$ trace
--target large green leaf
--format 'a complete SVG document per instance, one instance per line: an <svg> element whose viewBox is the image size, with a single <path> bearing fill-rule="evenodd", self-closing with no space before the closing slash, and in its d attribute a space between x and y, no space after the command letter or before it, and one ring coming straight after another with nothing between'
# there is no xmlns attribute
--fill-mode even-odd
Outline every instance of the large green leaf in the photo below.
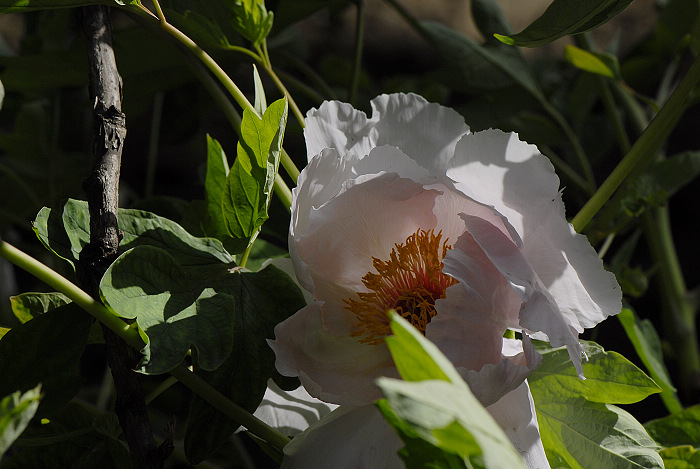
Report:
<svg viewBox="0 0 700 469"><path fill-rule="evenodd" d="M3 397L0 401L0 461L10 446L23 432L38 409L39 401L41 397L39 384L34 388L29 390L24 393L17 391L9 395Z"/></svg>
<svg viewBox="0 0 700 469"><path fill-rule="evenodd" d="M600 26L625 9L632 0L589 0L585 1L569 0L554 0L542 15L521 32L512 36L496 35L503 43L516 46L533 47L542 46L567 35L572 35L582 33Z"/></svg>
<svg viewBox="0 0 700 469"><path fill-rule="evenodd" d="M187 268L169 252L157 247L141 245L124 253L109 267L100 284L100 294L106 306L117 314L128 319L136 319L140 328L147 337L145 356L141 364L141 371L148 374L158 374L168 372L183 360L191 346L197 348L199 363L205 369L212 370L219 366L231 351L232 339L231 323L237 299L225 291L225 281L233 282L236 274L228 270L225 264L202 266L196 269Z"/></svg>
<svg viewBox="0 0 700 469"><path fill-rule="evenodd" d="M70 400L77 392L82 384L82 378L76 374L79 360L85 347L93 319L73 303L69 303L40 315L29 321L13 328L0 339L0 377L0 395L6 395L18 390L25 391L42 383L43 398L41 404L42 411L58 408Z"/></svg>
<svg viewBox="0 0 700 469"><path fill-rule="evenodd" d="M103 413L72 401L65 407L53 413L48 423L28 427L14 446L21 450L2 462L2 469L51 468L89 468L112 469L128 469L132 467L130 455L125 443L119 439L121 429L115 413Z"/></svg>
<svg viewBox="0 0 700 469"><path fill-rule="evenodd" d="M633 346L652 378L662 389L661 397L670 412L674 413L680 411L682 407L663 361L661 341L652 323L647 319L641 321L631 309L624 308L617 316Z"/></svg>
<svg viewBox="0 0 700 469"><path fill-rule="evenodd" d="M499 426L474 396L455 368L440 351L405 320L392 312L391 325L394 336L387 338L387 344L403 378L412 381L404 381L388 378L378 378L377 383L387 399L378 406L408 447L400 453L404 458L417 454L430 460L438 459L453 464L457 461L453 456L440 456L415 439L419 438L446 453L458 456L472 467L483 467L490 468L507 467L512 468L525 467L523 461Z"/></svg>
<svg viewBox="0 0 700 469"><path fill-rule="evenodd" d="M652 394L662 391L646 374L620 354L612 351L608 352L595 342L582 342L587 359L583 362L584 380L579 379L565 348L549 349L542 352L544 359L542 365L529 378L530 386L540 386L539 392L543 395L555 397L583 397L590 402L620 404L629 404L638 402Z"/></svg>
<svg viewBox="0 0 700 469"><path fill-rule="evenodd" d="M686 445L690 445L700 449L700 405L696 405L665 417L647 422L645 427L654 440L660 444L667 447Z"/></svg>
<svg viewBox="0 0 700 469"><path fill-rule="evenodd" d="M214 371L207 371L195 365L195 372L224 394L249 412L253 412L262 401L268 379L276 375L274 354L267 343L267 339L273 339L275 325L292 315L306 304L300 291L289 277L274 266L269 266L258 273L244 272L234 276L227 291L237 299L234 318L228 326L233 336L233 349L225 361ZM219 446L226 441L237 427L230 419L216 410L207 402L195 395L191 404L185 440L185 451L190 462L197 463L205 459Z"/></svg>
<svg viewBox="0 0 700 469"><path fill-rule="evenodd" d="M268 209L275 177L277 172L287 116L287 103L285 99L280 99L269 106L261 120L249 109L244 110L241 128L241 136L237 148L237 157L229 174L223 202L224 215L229 230L232 236L249 242L255 239L263 223L268 217Z"/></svg>
<svg viewBox="0 0 700 469"><path fill-rule="evenodd" d="M166 251L188 270L209 269L211 265L232 264L234 259L224 248L220 241L212 238L198 238L189 234L178 224L170 220L145 211L128 209L119 209L119 226L124 236L119 246L120 253L139 245L145 245L157 247ZM33 225L35 231L40 240L56 254L74 264L79 258L79 253L89 241L89 216L86 202L70 199L64 204L62 212L45 208L41 210Z"/></svg>
<svg viewBox="0 0 700 469"><path fill-rule="evenodd" d="M543 363L528 379L535 404L541 436L546 453L552 467L583 469L593 467L620 468L663 468L662 462L656 451L657 445L647 434L641 424L625 411L611 404L637 402L652 393L659 392L659 388L640 370L620 355L613 352L606 352L594 342L583 342L584 349L589 359L582 364L586 380L577 379L565 348L544 350Z"/></svg>

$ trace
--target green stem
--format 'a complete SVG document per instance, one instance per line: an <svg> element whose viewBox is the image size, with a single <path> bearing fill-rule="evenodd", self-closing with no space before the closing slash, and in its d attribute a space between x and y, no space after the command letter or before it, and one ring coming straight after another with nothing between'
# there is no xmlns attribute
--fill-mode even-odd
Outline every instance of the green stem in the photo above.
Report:
<svg viewBox="0 0 700 469"><path fill-rule="evenodd" d="M361 66L363 51L365 23L365 16L364 12L365 8L365 0L356 0L357 8L356 30L355 41L354 58L351 75L351 80L347 99L349 103L355 105L359 86L359 82L361 71Z"/></svg>
<svg viewBox="0 0 700 469"><path fill-rule="evenodd" d="M642 218L646 236L653 258L659 270L656 276L659 286L664 309L664 319L666 328L670 333L676 360L679 364L680 383L685 395L692 396L700 389L700 349L696 332L696 311L689 297L672 237L669 213L667 207L657 207L645 213Z"/></svg>
<svg viewBox="0 0 700 469"><path fill-rule="evenodd" d="M47 266L8 243L0 239L0 256L6 259L68 297L76 304L104 324L134 348L141 350L145 345L137 330L112 313L103 305L67 279Z"/></svg>
<svg viewBox="0 0 700 469"><path fill-rule="evenodd" d="M169 372L187 387L193 390L202 398L226 415L233 421L243 426L256 436L263 439L269 443L275 448L281 452L285 445L289 443L290 439L252 415L231 401L205 381L182 365L180 365Z"/></svg>
<svg viewBox="0 0 700 469"><path fill-rule="evenodd" d="M628 153L574 218L572 223L577 232L581 232L600 209L604 205L626 178L634 170L639 171L650 163L661 145L667 138L685 109L689 95L693 90L700 77L700 55L695 59L688 72L671 96L634 144Z"/></svg>
<svg viewBox="0 0 700 469"><path fill-rule="evenodd" d="M292 192L286 184L282 179L278 172L275 177L274 191L288 211L290 211L292 199Z"/></svg>
<svg viewBox="0 0 700 469"><path fill-rule="evenodd" d="M282 71L276 72L279 77L305 95L314 101L319 104L323 102L327 98L313 88L309 86L302 81L296 78L289 74Z"/></svg>
<svg viewBox="0 0 700 469"><path fill-rule="evenodd" d="M152 0L157 12L159 18L146 17L156 22L158 26L181 44L203 63L220 82L242 109L250 109L250 110L260 117L254 107L231 79L211 57L190 38L169 23L167 21L162 13L158 0Z"/></svg>

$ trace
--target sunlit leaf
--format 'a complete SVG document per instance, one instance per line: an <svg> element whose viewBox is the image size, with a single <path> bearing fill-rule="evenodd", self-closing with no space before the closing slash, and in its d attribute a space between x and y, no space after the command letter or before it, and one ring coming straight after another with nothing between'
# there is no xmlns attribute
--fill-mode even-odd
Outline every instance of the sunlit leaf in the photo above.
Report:
<svg viewBox="0 0 700 469"><path fill-rule="evenodd" d="M661 342L650 320L640 320L631 309L623 308L618 318L638 355L654 380L663 390L661 396L669 411L673 413L680 411L682 407L663 361Z"/></svg>
<svg viewBox="0 0 700 469"><path fill-rule="evenodd" d="M11 445L23 432L36 412L38 408L41 395L40 390L42 386L38 385L34 388L29 390L24 393L17 391L9 395L3 397L0 401L0 460Z"/></svg>
<svg viewBox="0 0 700 469"><path fill-rule="evenodd" d="M168 251L152 246L138 246L122 255L109 267L100 284L100 293L106 306L122 317L137 320L139 327L149 339L140 371L149 374L158 374L168 372L183 360L191 346L197 348L199 364L206 369L213 370L221 364L231 351L232 343L232 332L230 328L237 300L226 292L226 281L233 282L234 273L228 272L225 264L201 266L193 271L180 263Z"/></svg>
<svg viewBox="0 0 700 469"><path fill-rule="evenodd" d="M441 352L411 325L396 314L391 314L391 326L394 336L387 338L387 344L403 378L412 381L404 381L388 378L380 378L376 381L386 398L379 406L389 422L397 431L407 447L399 453L405 460L417 454L423 460L447 462L452 465L440 467L457 467L455 455L465 461L469 461L469 467L525 467L523 461L499 426L474 396L455 368ZM442 455L434 452L426 442L448 455Z"/></svg>
<svg viewBox="0 0 700 469"><path fill-rule="evenodd" d="M249 109L244 110L240 139L237 148L237 157L228 176L223 203L224 215L231 235L235 238L251 241L255 239L263 223L268 217L268 209L275 177L278 168L281 149L287 117L287 103L285 99L280 99L269 106L261 120Z"/></svg>
<svg viewBox="0 0 700 469"><path fill-rule="evenodd" d="M39 315L63 305L68 304L71 300L62 293L31 293L27 292L10 298L11 307L14 315L20 322L24 323Z"/></svg>
<svg viewBox="0 0 700 469"><path fill-rule="evenodd" d="M588 72L612 78L616 78L619 74L619 68L616 70L610 65L599 55L582 49L572 45L567 45L565 48L565 57L571 64L580 69Z"/></svg>
<svg viewBox="0 0 700 469"><path fill-rule="evenodd" d="M661 459L656 451L657 445L648 435L641 424L625 411L611 404L637 402L650 394L661 391L644 373L620 355L613 352L606 352L594 342L583 342L584 349L589 359L583 362L583 369L586 380L579 380L564 348L543 350L543 363L528 379L536 410L540 433L546 453L552 467L583 469L592 467L649 469L663 467Z"/></svg>

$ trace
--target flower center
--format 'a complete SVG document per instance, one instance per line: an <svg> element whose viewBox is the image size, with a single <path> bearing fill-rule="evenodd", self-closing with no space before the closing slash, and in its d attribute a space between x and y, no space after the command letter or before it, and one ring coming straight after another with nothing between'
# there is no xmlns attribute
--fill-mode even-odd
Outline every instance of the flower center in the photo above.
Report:
<svg viewBox="0 0 700 469"><path fill-rule="evenodd" d="M362 278L363 283L371 292L358 292L358 299L345 299L346 309L356 315L358 321L350 336L361 337L360 342L370 344L378 344L391 333L387 312L392 309L408 321L424 334L427 325L436 314L435 305L436 300L444 298L446 288L457 282L442 272L443 265L442 261L448 249L447 240L441 242L441 232L419 230L408 237L404 243L395 245L388 260L384 261L373 257L373 266L377 273L369 272Z"/></svg>

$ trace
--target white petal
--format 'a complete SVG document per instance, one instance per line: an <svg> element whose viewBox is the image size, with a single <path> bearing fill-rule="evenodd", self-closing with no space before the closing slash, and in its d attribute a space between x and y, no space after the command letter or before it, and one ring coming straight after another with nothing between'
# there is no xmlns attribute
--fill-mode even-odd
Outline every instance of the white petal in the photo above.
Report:
<svg viewBox="0 0 700 469"><path fill-rule="evenodd" d="M429 171L419 165L396 146L386 145L382 145L372 149L367 157L361 159L354 164L353 171L355 175L361 175L385 173L395 173L404 178L408 178L417 181L427 180L431 175Z"/></svg>
<svg viewBox="0 0 700 469"><path fill-rule="evenodd" d="M319 108L308 110L304 132L307 148L307 155L309 160L324 149L329 148L335 149L341 155L351 154L360 157L366 156L375 145L376 136L373 127L378 117L369 120L364 112L356 110L349 104L336 101L325 101Z"/></svg>
<svg viewBox="0 0 700 469"><path fill-rule="evenodd" d="M548 292L535 272L514 243L498 229L485 220L467 215L462 215L469 232L492 262L508 280L515 291L524 302L520 311L520 325L525 329L532 332L543 332L547 336L550 343L555 347L566 345L573 363L580 377L584 378L581 363L581 347L578 341L576 332L561 312L556 301Z"/></svg>
<svg viewBox="0 0 700 469"><path fill-rule="evenodd" d="M515 355L505 355L497 365L488 363L479 370L469 370L462 368L457 369L469 386L475 396L484 406L492 405L504 396L520 386L531 373L535 369L541 364L542 358L535 350L529 338L523 334L523 340L503 339L504 344L510 342L511 354L514 348L520 351ZM505 344L504 349L509 348Z"/></svg>
<svg viewBox="0 0 700 469"><path fill-rule="evenodd" d="M498 130L489 130L466 136L459 142L447 173L460 191L477 201L492 207L507 219L522 240L522 252L540 279L543 285L557 300L560 310L571 326L579 333L621 310L621 291L613 275L603 269L602 263L584 236L575 233L571 225L566 222L559 186L559 181L550 162L533 146L519 140L516 134L508 134Z"/></svg>
<svg viewBox="0 0 700 469"><path fill-rule="evenodd" d="M527 467L531 469L549 469L550 467L545 454L538 427L534 404L527 381L503 397L496 403L486 408L504 431L520 454Z"/></svg>
<svg viewBox="0 0 700 469"><path fill-rule="evenodd" d="M324 102L319 109L311 109L307 115L305 133L307 145L307 154L310 158L325 148L334 148L341 154L351 154L361 158L370 153L371 149L377 146L388 145L396 146L422 166L435 174L443 173L448 160L452 157L456 143L461 136L469 132L463 118L453 110L434 103L429 103L423 98L414 94L380 95L371 102L373 112L371 118L347 104L336 102Z"/></svg>
<svg viewBox="0 0 700 469"><path fill-rule="evenodd" d="M299 259L308 266L317 280L359 291L365 290L361 277L374 270L372 257L387 260L396 243L402 243L419 228L428 229L435 227L436 220L433 210L434 200L438 193L424 189L422 185L409 179L404 179L393 173L388 173L354 185L318 209L312 209L307 232L297 234L296 247ZM314 295L316 299L333 300L319 296L319 285L315 285Z"/></svg>
<svg viewBox="0 0 700 469"><path fill-rule="evenodd" d="M391 427L387 424L378 409L373 405L357 407L340 407L296 437L285 448L281 469L399 469L405 467L396 452L404 445Z"/></svg>
<svg viewBox="0 0 700 469"><path fill-rule="evenodd" d="M447 163L454 153L455 146L461 137L470 131L464 121L463 117L453 110L434 103L429 103L423 98L414 94L380 95L372 101L373 119L377 119L375 126L376 136L376 145L395 145L419 164L435 174L444 173Z"/></svg>
<svg viewBox="0 0 700 469"><path fill-rule="evenodd" d="M261 403L254 413L254 415L285 435L292 436L300 433L335 409L337 405L324 402L310 396L302 385L293 391L285 391L280 389L271 378L268 382L268 387Z"/></svg>
<svg viewBox="0 0 700 469"><path fill-rule="evenodd" d="M289 244L290 255L294 262L297 277L301 285L309 291L313 291L313 284L306 264L299 260L296 250L295 237L308 231L309 219L312 210L321 206L337 195L340 191L344 182L353 177L351 168L354 162L353 158L341 158L335 150L325 150L312 159L300 175L297 182L297 186L292 191L291 219L290 223Z"/></svg>
<svg viewBox="0 0 700 469"><path fill-rule="evenodd" d="M380 376L399 377L386 344L370 345L361 343L357 340L348 336L334 336L327 331L321 319L321 302L314 302L299 311L275 327L275 341L267 341L276 354L276 368L283 376L298 376L309 394L324 401L344 405L364 405L382 397L381 393L373 381Z"/></svg>

